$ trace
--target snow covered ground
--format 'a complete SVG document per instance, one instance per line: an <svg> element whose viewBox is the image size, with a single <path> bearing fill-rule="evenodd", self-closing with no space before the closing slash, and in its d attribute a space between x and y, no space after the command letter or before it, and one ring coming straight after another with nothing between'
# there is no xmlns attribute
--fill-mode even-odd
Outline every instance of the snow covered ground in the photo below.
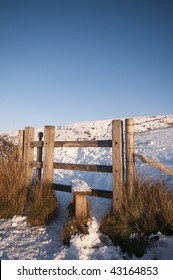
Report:
<svg viewBox="0 0 173 280"><path fill-rule="evenodd" d="M20 260L24 259L29 260L33 259L42 260L48 259L51 260L55 259L62 260L93 260L130 259L127 255L123 253L119 247L113 247L109 238L99 233L99 223L108 210L111 205L111 200L91 197L90 200L93 216L92 221L89 226L89 235L83 236L76 235L71 238L71 242L69 247L63 245L60 239L60 233L67 217L67 207L72 197L70 193L56 192L57 197L60 204L60 211L56 220L51 224L45 227L29 227L26 223L25 217L17 216L7 220L0 219L0 259ZM135 118L135 152L152 157L173 168L173 115L168 116L159 116L141 117ZM72 124L62 127L56 127L56 140L96 140L111 139L111 120ZM77 163L104 164L111 165L111 148L55 148L55 161L60 162ZM54 174L54 182L59 183L70 184L71 180L79 179L84 181L92 188L106 189L111 190L112 186L112 178L111 174L86 172L82 171L74 171L56 170ZM173 237L167 237L158 232L158 239L141 259L173 259ZM173 178L166 175L153 168L137 160L136 165L138 173L145 174L149 174L154 177L160 177L166 179L171 187L173 186ZM11 133L14 137L17 133ZM36 130L36 137L39 130Z"/></svg>

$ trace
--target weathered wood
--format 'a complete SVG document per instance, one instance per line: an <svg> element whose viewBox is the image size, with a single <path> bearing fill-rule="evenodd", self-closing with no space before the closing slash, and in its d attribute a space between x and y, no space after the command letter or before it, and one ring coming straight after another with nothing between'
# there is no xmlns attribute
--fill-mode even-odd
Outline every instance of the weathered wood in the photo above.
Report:
<svg viewBox="0 0 173 280"><path fill-rule="evenodd" d="M29 185L33 184L32 183L33 171L31 167L30 166L30 161L33 161L34 155L34 149L30 147L30 142L34 140L34 128L32 127L26 127L25 130L24 150L24 165L25 169L26 183Z"/></svg>
<svg viewBox="0 0 173 280"><path fill-rule="evenodd" d="M135 168L134 149L134 119L132 118L130 118L125 120L125 140L126 146L125 144L126 150L126 184L129 197L132 197L134 188L135 186Z"/></svg>
<svg viewBox="0 0 173 280"><path fill-rule="evenodd" d="M24 139L25 131L23 130L19 130L18 133L18 159L19 161L23 161L24 155Z"/></svg>
<svg viewBox="0 0 173 280"><path fill-rule="evenodd" d="M42 154L43 150L42 152L43 148L41 147L37 147L37 160L38 162L42 162ZM39 168L36 168L36 180L40 182L41 182L41 174L42 172L41 167L37 167ZM43 137L43 132L39 132L38 134L38 138L40 142L41 141Z"/></svg>
<svg viewBox="0 0 173 280"><path fill-rule="evenodd" d="M173 176L173 169L156 160L145 156L144 155L136 154L136 153L134 154L135 156L136 157L145 163L146 163L155 168L171 176Z"/></svg>
<svg viewBox="0 0 173 280"><path fill-rule="evenodd" d="M88 195L101 198L113 199L113 191L106 190L96 189L91 189L92 193L91 191L91 194Z"/></svg>
<svg viewBox="0 0 173 280"><path fill-rule="evenodd" d="M72 183L72 193L74 194L75 208L75 217L81 221L82 223L85 222L88 215L87 202L87 197L85 197L91 193L91 190L89 186L85 183L85 185L83 188L83 181L78 184L78 182L76 186L76 182Z"/></svg>
<svg viewBox="0 0 173 280"><path fill-rule="evenodd" d="M120 207L121 204L123 199L124 181L124 173L123 154L123 122L120 120L113 120L112 123L112 170L113 190L113 209L115 210Z"/></svg>
<svg viewBox="0 0 173 280"><path fill-rule="evenodd" d="M30 145L33 149L35 147L39 148L44 147L44 141L31 141Z"/></svg>
<svg viewBox="0 0 173 280"><path fill-rule="evenodd" d="M112 173L112 166L104 165L90 165L78 164L60 163L55 163L54 161L53 166L53 168L56 169L73 170L87 171L94 172ZM43 166L43 162L35 161L30 161L30 167L42 168Z"/></svg>
<svg viewBox="0 0 173 280"><path fill-rule="evenodd" d="M89 171L92 172L100 172L111 173L112 171L112 166L104 165L91 165L79 164L63 163L54 163L53 165L54 169L58 169L73 170Z"/></svg>
<svg viewBox="0 0 173 280"><path fill-rule="evenodd" d="M43 168L43 162L35 161L30 161L29 164L30 168L35 168L33 167L38 168Z"/></svg>
<svg viewBox="0 0 173 280"><path fill-rule="evenodd" d="M43 163L43 170L42 181L42 185L49 185L53 183L53 170L54 152L54 145L55 131L55 127L53 126L45 126L44 131L44 144Z"/></svg>
<svg viewBox="0 0 173 280"><path fill-rule="evenodd" d="M112 145L112 141L110 140L90 140L86 141L55 141L54 146L55 147L111 147Z"/></svg>
<svg viewBox="0 0 173 280"><path fill-rule="evenodd" d="M108 190L95 189L91 189L91 193L87 195L91 196L103 198L112 199L113 197L113 192ZM66 192L71 193L72 190L71 185L55 184L54 182L53 187L54 189L58 191Z"/></svg>
<svg viewBox="0 0 173 280"><path fill-rule="evenodd" d="M55 141L54 143L54 147L62 147L66 148L71 147L69 148L89 147L112 147L112 140L92 140L90 141ZM44 145L44 141L32 141L31 143L31 147L43 147Z"/></svg>
<svg viewBox="0 0 173 280"><path fill-rule="evenodd" d="M74 192L75 208L75 217L82 222L84 222L87 216L87 199L86 194L84 194L80 192L76 192L75 194Z"/></svg>

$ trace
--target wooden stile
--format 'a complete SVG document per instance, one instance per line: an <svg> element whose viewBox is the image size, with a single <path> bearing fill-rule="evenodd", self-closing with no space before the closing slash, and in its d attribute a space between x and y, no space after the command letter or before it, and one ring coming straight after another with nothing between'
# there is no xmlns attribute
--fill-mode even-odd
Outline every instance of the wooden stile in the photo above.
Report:
<svg viewBox="0 0 173 280"><path fill-rule="evenodd" d="M71 184L72 188L72 193L74 194L75 210L75 217L83 223L85 222L86 224L88 214L87 200L87 195L91 194L91 189L87 184L80 180L77 180L77 182L72 180Z"/></svg>
<svg viewBox="0 0 173 280"><path fill-rule="evenodd" d="M123 122L120 120L113 120L112 123L112 169L113 189L113 209L116 210L121 204L123 199L124 179L124 174L123 155Z"/></svg>
<svg viewBox="0 0 173 280"><path fill-rule="evenodd" d="M76 207L76 215L81 217L86 216L86 195L113 199L113 209L116 210L122 205L125 185L127 189L129 197L130 199L132 197L135 184L135 157L169 175L173 176L173 169L165 165L154 159L149 158L143 155L135 154L134 151L134 119L130 118L125 120L125 148L126 156L125 160L126 164L126 184L124 184L124 156L123 125L123 121L119 120L112 120L112 140L100 140L66 141L55 141L55 126L45 126L44 133L44 141L42 141L43 134L41 132L38 136L38 141L34 141L34 127L26 127L24 132L22 129L18 133L18 153L19 161L23 160L25 168L26 178L27 184L32 185L33 168L36 168L36 176L42 183L42 185L53 185L54 189L59 191L72 192L71 186L69 185L53 184L53 169L77 170L93 172L101 172L112 173L113 191L109 191L97 189L91 189L91 192L75 193ZM60 163L54 162L54 147L71 148L80 148L91 147L95 148L100 147L112 147L112 165L83 164L67 163ZM37 147L37 156L36 161L33 160L34 156L34 148ZM43 167L43 173L41 179L41 170ZM43 154L43 160L42 157L42 152Z"/></svg>
<svg viewBox="0 0 173 280"><path fill-rule="evenodd" d="M30 166L30 161L33 161L34 155L34 149L30 147L30 142L34 140L34 131L35 131L33 127L26 127L25 130L24 150L24 163L26 178L26 182L29 186L30 185L32 184L33 170Z"/></svg>
<svg viewBox="0 0 173 280"><path fill-rule="evenodd" d="M43 167L42 184L43 186L52 184L53 182L53 171L54 153L54 148L55 130L55 126L45 126L44 131L44 143L43 162Z"/></svg>
<svg viewBox="0 0 173 280"><path fill-rule="evenodd" d="M81 222L85 221L85 218L86 220L88 214L87 211L87 195L88 195L92 192L90 191L83 191L85 192L78 191L80 192L76 191L73 191L74 195L75 203L75 214L76 218L80 220Z"/></svg>
<svg viewBox="0 0 173 280"><path fill-rule="evenodd" d="M125 140L126 146L125 144L126 150L126 185L129 196L130 197L132 197L134 188L135 186L135 166L134 147L134 119L132 118L130 118L125 120Z"/></svg>

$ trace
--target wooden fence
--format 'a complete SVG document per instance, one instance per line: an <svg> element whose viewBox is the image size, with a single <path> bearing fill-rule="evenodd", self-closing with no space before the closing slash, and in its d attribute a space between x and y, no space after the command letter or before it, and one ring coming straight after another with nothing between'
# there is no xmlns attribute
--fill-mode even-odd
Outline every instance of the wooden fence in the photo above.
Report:
<svg viewBox="0 0 173 280"><path fill-rule="evenodd" d="M91 192L83 193L83 196L88 195L113 199L113 209L118 209L123 200L124 187L128 193L129 197L132 197L135 184L135 157L152 166L172 176L173 176L173 169L170 168L157 161L142 155L140 155L134 152L134 119L130 118L125 120L125 140L124 137L123 121L119 120L112 120L112 140L69 141L55 141L55 126L44 126L44 134L39 132L38 137L38 141L34 140L35 129L32 127L26 127L25 130L20 130L18 134L18 143L19 159L24 162L27 183L31 186L33 179L33 168L36 168L36 178L44 185L53 185L55 190L69 192L73 193L70 185L57 184L53 183L53 175L54 169L79 170L83 171L112 173L112 191L101 190L97 189L91 189ZM54 162L54 147L70 148L81 148L92 147L96 148L101 147L108 147L112 148L112 165L104 165L61 163ZM34 148L37 148L36 159L34 162ZM126 168L126 174L124 174L124 165ZM126 155L124 160L124 150ZM126 182L123 181L126 176ZM125 141L125 147L123 146Z"/></svg>
<svg viewBox="0 0 173 280"><path fill-rule="evenodd" d="M27 182L30 186L32 184L33 176L33 168L36 168L36 176L42 183L42 185L48 185L53 183L53 175L54 169L78 170L94 172L101 172L112 173L112 183L113 187L112 191L93 189L89 195L108 198L113 198L113 208L115 209L120 206L123 199L124 185L124 165L126 163L126 187L131 195L134 184L135 173L134 158L134 139L133 137L134 123L133 119L125 119L125 141L126 159L124 163L124 153L123 124L123 120L112 120L112 140L102 140L80 141L55 141L55 126L44 126L44 140L42 140L43 136L43 132L38 134L38 141L34 140L35 129L32 127L26 127L25 130L20 130L18 134L18 141L19 159L24 161ZM57 147L83 148L88 147L108 147L112 148L112 165L104 165L61 163L54 162L54 148ZM71 192L71 185L53 184L55 190ZM37 148L36 160L34 162L34 148Z"/></svg>

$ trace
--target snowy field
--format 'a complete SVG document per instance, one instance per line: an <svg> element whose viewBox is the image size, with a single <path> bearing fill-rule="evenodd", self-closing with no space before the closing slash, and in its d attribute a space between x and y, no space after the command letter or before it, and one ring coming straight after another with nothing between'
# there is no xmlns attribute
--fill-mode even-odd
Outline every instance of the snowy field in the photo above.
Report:
<svg viewBox="0 0 173 280"><path fill-rule="evenodd" d="M7 220L0 220L0 259L5 260L20 260L24 259L29 260L33 259L42 260L48 259L51 260L55 259L62 260L98 260L129 259L129 257L121 251L119 247L114 247L109 239L98 231L100 221L108 211L112 200L99 198L90 198L93 217L92 221L89 226L89 234L84 237L76 235L71 238L71 242L69 247L63 245L60 239L60 233L67 217L67 207L72 197L70 193L56 192L60 207L58 218L51 224L45 227L29 227L26 223L26 217L17 216ZM151 157L173 168L173 115L168 116L161 116L143 117L135 118L135 152ZM56 127L56 140L98 140L111 139L111 120L72 124L62 127ZM111 148L55 148L55 162L102 164L111 165L112 161L111 156ZM84 181L92 188L112 190L112 174L86 172L82 171L70 171L56 170L54 174L54 183L70 184L71 180L80 179ZM173 237L167 237L158 232L158 239L141 259L158 259L160 260L167 259L173 260ZM137 172L141 174L148 174L152 177L166 179L171 188L173 185L173 178L168 176L149 166L138 160L136 162ZM9 133L14 136L18 133ZM37 135L40 130L36 130Z"/></svg>

